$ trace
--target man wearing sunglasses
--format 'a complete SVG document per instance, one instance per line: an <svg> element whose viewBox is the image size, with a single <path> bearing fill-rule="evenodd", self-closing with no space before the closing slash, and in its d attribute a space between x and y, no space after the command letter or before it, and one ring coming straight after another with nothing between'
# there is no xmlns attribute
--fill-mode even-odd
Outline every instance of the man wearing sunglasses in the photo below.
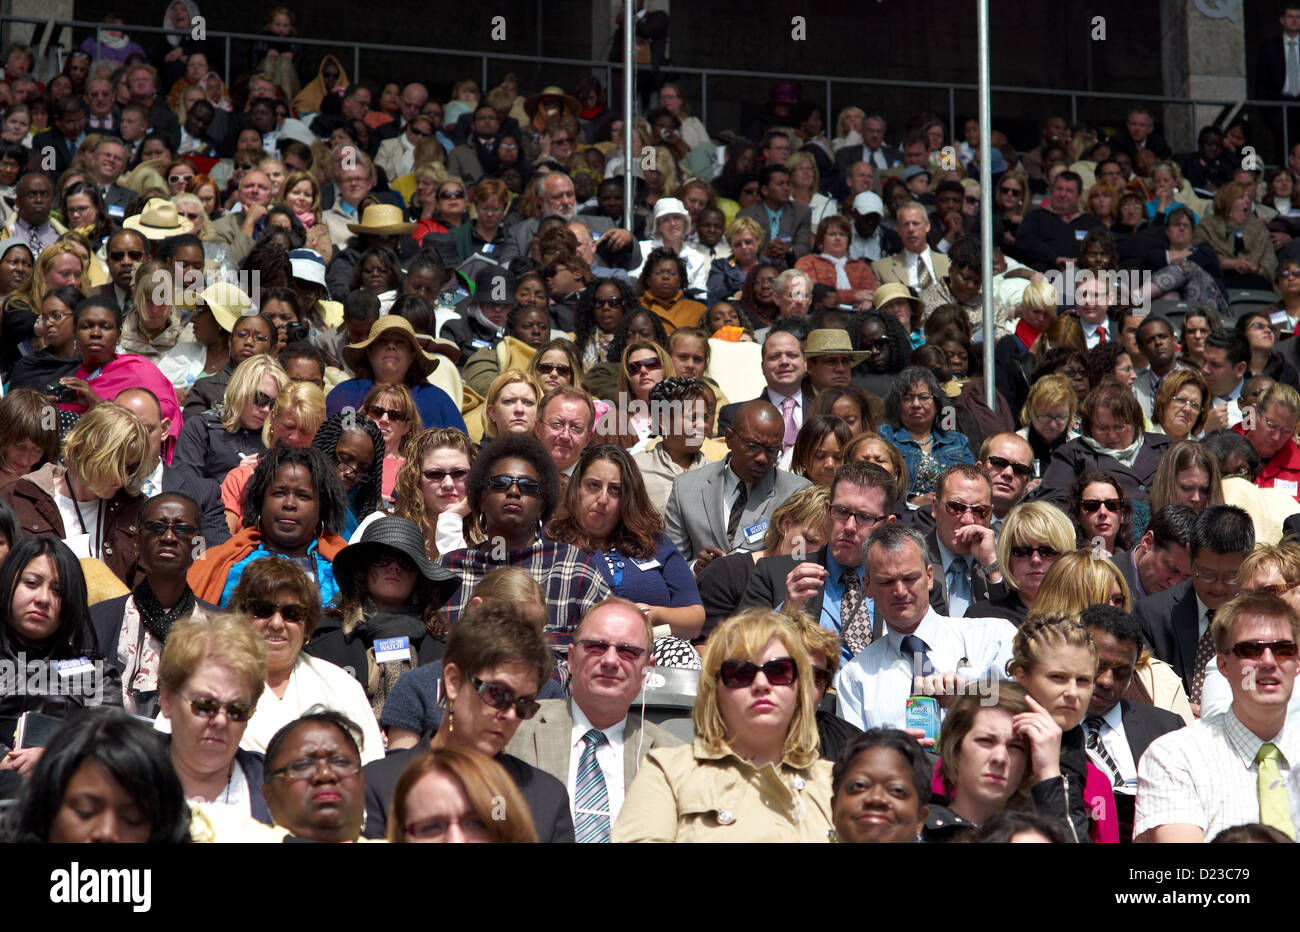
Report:
<svg viewBox="0 0 1300 932"><path fill-rule="evenodd" d="M1188 547L1191 530L1196 520L1196 514L1190 507L1179 504L1170 504L1156 511L1151 517L1146 530L1137 544L1130 550L1117 553L1110 559L1119 568L1129 587L1133 604L1187 580L1191 574L1191 560Z"/></svg>
<svg viewBox="0 0 1300 932"><path fill-rule="evenodd" d="M729 454L724 460L685 472L675 478L664 515L666 532L683 556L692 561L697 574L714 559L734 551L760 549L774 507L811 482L776 467L781 455L784 425L778 412L768 401L757 400L741 404L733 425L725 431Z"/></svg>
<svg viewBox="0 0 1300 932"><path fill-rule="evenodd" d="M867 463L848 463L838 469L832 482L825 528L826 546L813 553L763 557L755 565L749 586L741 600L741 607L760 606L808 612L823 627L839 636L842 659L848 661L881 633L878 621L874 626L872 604L865 596L861 578L863 546L875 528L894 523L898 488L892 477L878 465Z"/></svg>
<svg viewBox="0 0 1300 932"><path fill-rule="evenodd" d="M1255 545L1254 525L1247 512L1235 506L1213 504L1200 513L1192 527L1189 544L1191 579L1137 602L1134 612L1156 656L1170 664L1182 679L1194 712L1199 714L1206 669L1216 655L1210 626L1216 614L1238 591L1237 574L1242 561Z"/></svg>
<svg viewBox="0 0 1300 932"><path fill-rule="evenodd" d="M137 231L122 229L109 238L106 253L109 277L108 282L91 291L91 295L99 295L112 298L117 307L121 309L123 318L134 309L133 280L135 268L150 256L148 241Z"/></svg>
<svg viewBox="0 0 1300 932"><path fill-rule="evenodd" d="M1196 725L1164 735L1151 744L1139 760L1135 836L1139 841L1197 843L1214 839L1223 829L1250 823L1263 823L1294 839L1297 832L1288 788L1295 779L1292 771L1300 755L1300 728L1287 713L1297 673L1297 642L1300 638L1300 617L1280 598L1266 591L1241 594L1222 605L1210 627L1215 665L1232 689L1232 704L1226 711L1203 717Z"/></svg>
<svg viewBox="0 0 1300 932"><path fill-rule="evenodd" d="M993 507L992 527L998 531L1009 510L1021 500L1034 474L1033 463L1034 457L1032 448L1026 440L1014 433L1001 433L986 439L980 449L978 465L988 474L992 486L991 503Z"/></svg>
<svg viewBox="0 0 1300 932"><path fill-rule="evenodd" d="M683 742L630 710L654 662L649 652L654 644L650 624L633 602L612 596L590 609L578 623L569 657L571 699L543 699L538 714L520 725L505 752L550 774L566 785L577 841L608 841L611 826L645 754L652 749L677 746Z"/></svg>
<svg viewBox="0 0 1300 932"><path fill-rule="evenodd" d="M875 613L884 623L882 634L843 666L835 678L839 717L864 730L875 727L904 728L907 699L912 694L936 695L943 709L958 695L987 690L1005 675L1006 662L1010 659L1017 627L1001 618L949 618L934 609L926 597L935 573L924 539L916 529L887 523L871 533L866 545L863 563L866 595L874 601ZM935 742L913 730L926 746Z"/></svg>
<svg viewBox="0 0 1300 932"><path fill-rule="evenodd" d="M933 512L935 527L926 537L930 560L942 571L934 573L934 582L930 592L930 603L939 614L959 618L977 601L990 599L1003 593L1002 575L996 560L996 536L992 526L992 484L988 475L977 465L961 463L946 468L938 478Z"/></svg>

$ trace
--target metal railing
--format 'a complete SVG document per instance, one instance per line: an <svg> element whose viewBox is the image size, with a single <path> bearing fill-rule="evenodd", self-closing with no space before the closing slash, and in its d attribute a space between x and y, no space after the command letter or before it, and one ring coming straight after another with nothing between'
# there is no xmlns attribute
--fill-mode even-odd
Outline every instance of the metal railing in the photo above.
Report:
<svg viewBox="0 0 1300 932"><path fill-rule="evenodd" d="M832 130L835 113L834 86L913 90L945 98L950 140L958 140L958 94L976 95L979 87L975 82L941 82L793 72L707 68L674 64L668 69L673 77L690 76L699 79L699 118L708 126L710 81L722 78L761 81L799 81L807 93L813 85L824 89L826 125ZM576 67L604 73L606 92L614 88L615 74L622 75L623 64L600 60L369 42L344 39L315 39L294 35L289 40L305 47L352 50L352 81L361 81L361 52L378 52L477 60L481 88L489 88L489 62L518 62L543 67ZM1114 100L1125 106L1141 103L1169 106L1226 108L1243 105L1268 111L1286 106L1277 100L1232 100L1148 94L993 84L990 92L999 95L1021 95L1068 100L1070 123L1078 122L1081 102ZM232 41L254 42L267 40L268 34L224 31L206 29L204 38L224 40L224 81L230 86ZM43 28L52 20L0 13L0 27L23 23ZM92 20L53 20L56 30L68 27L96 32L108 27ZM132 34L161 34L177 32L157 26L123 25L111 27ZM1281 121L1284 153L1289 149L1289 131L1285 117ZM1194 149L1195 120L1191 120L1193 138L1175 149ZM851 106L854 102L842 102L839 106Z"/></svg>

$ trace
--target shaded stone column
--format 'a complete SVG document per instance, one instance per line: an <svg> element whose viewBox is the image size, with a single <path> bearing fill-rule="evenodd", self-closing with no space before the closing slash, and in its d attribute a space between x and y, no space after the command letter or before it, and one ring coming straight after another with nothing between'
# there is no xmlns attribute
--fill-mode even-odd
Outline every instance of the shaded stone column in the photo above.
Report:
<svg viewBox="0 0 1300 932"><path fill-rule="evenodd" d="M1163 94L1170 96L1236 101L1247 99L1246 57L1242 3L1237 0L1160 0ZM1197 130L1215 120L1222 107L1167 104L1163 109L1164 135L1175 151L1189 151L1195 148Z"/></svg>

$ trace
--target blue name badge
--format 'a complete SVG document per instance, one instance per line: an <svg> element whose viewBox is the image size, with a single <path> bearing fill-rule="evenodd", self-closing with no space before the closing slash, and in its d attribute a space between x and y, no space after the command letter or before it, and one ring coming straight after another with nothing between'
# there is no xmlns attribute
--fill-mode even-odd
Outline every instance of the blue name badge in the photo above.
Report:
<svg viewBox="0 0 1300 932"><path fill-rule="evenodd" d="M377 639L374 643L375 663L385 663L399 661L410 661L409 639L405 636L395 638Z"/></svg>
<svg viewBox="0 0 1300 932"><path fill-rule="evenodd" d="M108 212L111 218L120 221L125 217L125 207L121 205L108 205Z"/></svg>
<svg viewBox="0 0 1300 932"><path fill-rule="evenodd" d="M1086 238L1087 232L1086 230L1076 230L1075 232L1076 240L1081 242Z"/></svg>
<svg viewBox="0 0 1300 932"><path fill-rule="evenodd" d="M477 339L473 339L471 342L474 347L481 348L491 346L491 343L488 341Z"/></svg>
<svg viewBox="0 0 1300 932"><path fill-rule="evenodd" d="M763 538L769 526L769 521L766 520L744 528L744 536L747 544L755 543Z"/></svg>
<svg viewBox="0 0 1300 932"><path fill-rule="evenodd" d="M94 666L88 658L83 656L78 658L55 662L54 666L59 678L83 674L94 670Z"/></svg>

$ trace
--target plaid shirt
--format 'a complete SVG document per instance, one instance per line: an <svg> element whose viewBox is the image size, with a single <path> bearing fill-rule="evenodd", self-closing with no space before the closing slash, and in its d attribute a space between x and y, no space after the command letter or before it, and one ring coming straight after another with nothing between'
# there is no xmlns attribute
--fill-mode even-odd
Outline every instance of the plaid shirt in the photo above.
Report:
<svg viewBox="0 0 1300 932"><path fill-rule="evenodd" d="M587 610L613 594L593 561L600 558L598 554L590 555L567 543L547 539L537 541L527 547L501 555L480 547L464 548L443 555L435 562L461 577L463 584L445 608L449 626L454 625L474 594L477 584L489 572L507 566L523 569L540 584L545 596L550 621L546 628L560 659L567 656L573 633L581 617Z"/></svg>

